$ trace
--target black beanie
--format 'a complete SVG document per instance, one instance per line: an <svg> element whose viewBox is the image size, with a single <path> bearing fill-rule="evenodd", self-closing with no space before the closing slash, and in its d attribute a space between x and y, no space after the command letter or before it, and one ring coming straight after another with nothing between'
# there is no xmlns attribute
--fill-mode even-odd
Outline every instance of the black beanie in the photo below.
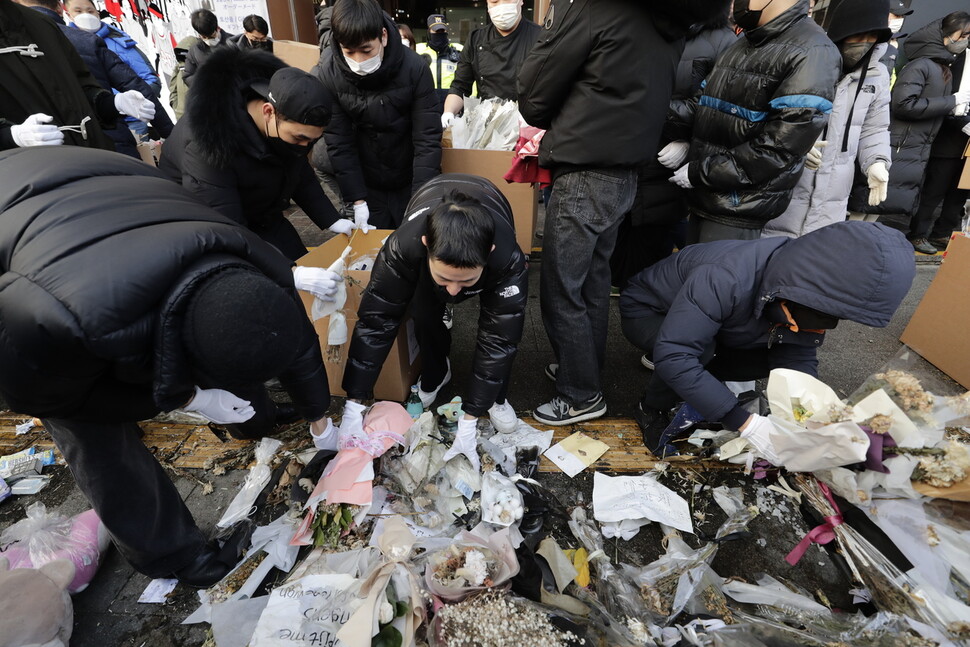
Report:
<svg viewBox="0 0 970 647"><path fill-rule="evenodd" d="M888 26L889 0L842 0L832 12L831 18L827 32L830 39L836 44L850 36L871 32L876 32L878 36L877 42L886 42L890 40L892 33Z"/></svg>
<svg viewBox="0 0 970 647"><path fill-rule="evenodd" d="M284 289L256 271L239 268L231 268L219 271L203 279L188 297L182 336L187 355L195 368L207 376L232 382L244 381L263 382L277 376L295 359L301 333L301 321L305 316L304 311Z"/></svg>

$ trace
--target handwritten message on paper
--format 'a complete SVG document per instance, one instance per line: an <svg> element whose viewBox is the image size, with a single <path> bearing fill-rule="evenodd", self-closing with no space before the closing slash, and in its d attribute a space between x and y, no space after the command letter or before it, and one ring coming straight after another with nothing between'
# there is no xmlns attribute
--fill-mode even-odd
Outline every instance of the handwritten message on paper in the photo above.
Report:
<svg viewBox="0 0 970 647"><path fill-rule="evenodd" d="M360 581L347 574L317 574L306 576L273 591L269 602L260 617L250 647L338 647L340 643L336 636L341 627L347 622L362 602L357 596Z"/></svg>
<svg viewBox="0 0 970 647"><path fill-rule="evenodd" d="M627 519L647 519L667 525L692 534L693 529L689 506L686 500L651 477L610 477L598 472L594 476L593 502L595 518L601 522L618 522Z"/></svg>

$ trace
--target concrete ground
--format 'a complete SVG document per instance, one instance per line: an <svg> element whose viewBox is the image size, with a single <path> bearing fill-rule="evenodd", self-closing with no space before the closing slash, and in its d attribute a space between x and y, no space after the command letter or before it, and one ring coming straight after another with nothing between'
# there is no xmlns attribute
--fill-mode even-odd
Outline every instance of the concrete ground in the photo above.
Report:
<svg viewBox="0 0 970 647"><path fill-rule="evenodd" d="M792 580L812 592L820 591L837 606L846 606L848 583L823 550L814 547L797 567L789 567L782 559L807 530L796 508L779 496L735 472L707 474L679 473L663 481L693 501L699 528L712 535L723 516L706 493L691 495L698 485L744 485L746 503L759 505L763 513L750 525L751 537L722 545L713 566L721 576L751 576L761 571ZM150 580L134 572L115 550L109 550L102 568L87 591L75 596L75 629L71 647L143 647L194 646L203 644L206 625L183 626L180 622L198 606L195 591L179 586L165 605L141 604L136 601ZM844 397L902 348L898 338L936 272L935 264L920 264L912 289L888 328L877 330L845 322L829 334L820 352L820 377ZM509 398L516 410L527 412L555 395L553 385L543 374L543 366L553 359L539 314L538 283L541 261L532 263L526 329L513 372ZM648 373L639 363L639 354L621 335L615 298L611 303L609 343L602 385L612 416L630 416ZM210 531L244 480L245 471L237 470L222 476L203 475L215 485L214 493L205 497L192 473L173 477L203 530ZM0 530L24 516L24 508L36 499L68 515L88 507L65 468L54 468L52 485L36 497L19 497L0 504ZM473 300L457 306L452 359L454 381L441 397L460 392L469 372L476 327L477 302ZM623 561L644 564L661 554L659 528L648 526L631 542L608 540L606 550ZM572 480L561 474L544 474L540 480L565 504L591 500L592 476L588 470ZM319 244L322 235L298 214L294 219L309 245ZM951 393L959 390L954 383L924 362L921 371L939 380ZM563 545L574 543L564 525L553 519L553 532ZM339 400L331 412L339 415Z"/></svg>

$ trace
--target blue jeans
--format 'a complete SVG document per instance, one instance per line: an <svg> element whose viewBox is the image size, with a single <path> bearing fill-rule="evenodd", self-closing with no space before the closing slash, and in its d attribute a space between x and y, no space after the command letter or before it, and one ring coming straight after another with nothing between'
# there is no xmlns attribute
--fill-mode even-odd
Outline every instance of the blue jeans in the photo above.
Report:
<svg viewBox="0 0 970 647"><path fill-rule="evenodd" d="M608 323L610 283L611 279L609 261L616 243L617 232L624 216L632 206L636 191L636 171L633 167L576 171L556 176L546 212L540 282L540 303L544 325L558 363L556 386L559 395L573 406L587 402L601 394L600 372L604 362Z"/></svg>

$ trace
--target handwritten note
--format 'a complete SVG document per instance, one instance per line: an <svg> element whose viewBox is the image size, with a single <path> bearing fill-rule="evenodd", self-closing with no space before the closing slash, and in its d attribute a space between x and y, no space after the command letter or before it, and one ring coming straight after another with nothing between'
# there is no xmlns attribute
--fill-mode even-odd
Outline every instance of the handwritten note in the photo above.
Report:
<svg viewBox="0 0 970 647"><path fill-rule="evenodd" d="M553 462L571 478L599 459L610 448L607 444L586 435L578 431L545 451L544 456Z"/></svg>
<svg viewBox="0 0 970 647"><path fill-rule="evenodd" d="M593 501L595 519L603 523L627 520L646 519L664 524L689 533L693 533L693 529L689 506L686 500L651 477L610 477L598 472L594 476Z"/></svg>
<svg viewBox="0 0 970 647"><path fill-rule="evenodd" d="M250 647L338 647L340 643L336 636L342 625L346 623L362 602L357 596L360 582L351 576L344 574L315 574L306 576L274 590L266 607L261 615L251 642Z"/></svg>

